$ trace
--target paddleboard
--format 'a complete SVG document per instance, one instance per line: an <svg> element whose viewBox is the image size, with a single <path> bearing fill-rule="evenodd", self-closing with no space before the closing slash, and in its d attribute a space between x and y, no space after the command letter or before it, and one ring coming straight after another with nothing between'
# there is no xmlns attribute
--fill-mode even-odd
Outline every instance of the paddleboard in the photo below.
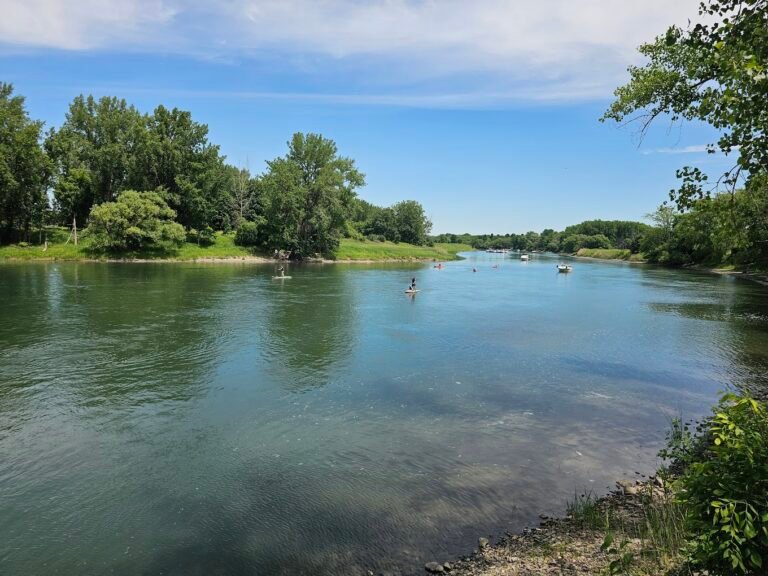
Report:
<svg viewBox="0 0 768 576"><path fill-rule="evenodd" d="M416 290L406 290L405 293L408 294L414 294L421 291L418 289Z"/></svg>
<svg viewBox="0 0 768 576"><path fill-rule="evenodd" d="M273 276L272 279L275 280L290 279L293 277L289 276Z"/></svg>

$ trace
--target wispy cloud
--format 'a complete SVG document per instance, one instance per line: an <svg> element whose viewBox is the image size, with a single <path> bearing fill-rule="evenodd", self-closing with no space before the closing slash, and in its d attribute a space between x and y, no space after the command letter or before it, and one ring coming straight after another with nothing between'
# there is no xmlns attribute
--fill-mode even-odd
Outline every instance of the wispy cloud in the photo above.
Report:
<svg viewBox="0 0 768 576"><path fill-rule="evenodd" d="M612 0L540 0L533 2L511 0L197 0L0 0L0 44L10 47L34 47L70 50L112 50L177 53L195 56L262 60L304 75L339 74L341 79L370 92L384 92L399 102L449 100L465 102L500 101L509 96L541 102L609 97L612 89L625 78L626 65L637 60L636 46L663 32L670 23L683 23L696 12L698 0L623 2ZM391 97L363 96L374 103ZM427 96L411 96L415 90Z"/></svg>
<svg viewBox="0 0 768 576"><path fill-rule="evenodd" d="M657 154L693 154L708 153L708 145L704 144L699 145L691 145L683 147L675 147L671 148L667 147L643 150L642 154L646 155Z"/></svg>

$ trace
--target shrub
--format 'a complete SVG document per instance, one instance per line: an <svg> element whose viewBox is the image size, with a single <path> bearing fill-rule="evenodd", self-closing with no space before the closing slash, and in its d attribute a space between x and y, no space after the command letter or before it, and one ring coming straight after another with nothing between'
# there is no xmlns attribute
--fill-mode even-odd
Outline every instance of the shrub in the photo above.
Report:
<svg viewBox="0 0 768 576"><path fill-rule="evenodd" d="M201 246L209 246L215 243L216 237L214 230L209 226L201 230L189 229L186 234L186 241L190 243L195 243Z"/></svg>
<svg viewBox="0 0 768 576"><path fill-rule="evenodd" d="M241 246L256 246L260 244L260 228L259 224L255 222L245 221L240 224L235 235L234 244Z"/></svg>
<svg viewBox="0 0 768 576"><path fill-rule="evenodd" d="M705 449L703 453L694 451L687 459L685 472L679 481L680 500L687 510L687 525L692 538L690 542L691 561L717 573L764 574L768 563L768 416L765 405L751 398L726 394L721 399L709 424L708 435L704 437Z"/></svg>
<svg viewBox="0 0 768 576"><path fill-rule="evenodd" d="M116 202L107 202L93 207L90 214L88 232L94 247L98 249L117 251L129 249L133 250L151 247L170 248L178 246L183 243L185 237L183 227L174 220L176 214L156 192L125 191L118 197Z"/></svg>

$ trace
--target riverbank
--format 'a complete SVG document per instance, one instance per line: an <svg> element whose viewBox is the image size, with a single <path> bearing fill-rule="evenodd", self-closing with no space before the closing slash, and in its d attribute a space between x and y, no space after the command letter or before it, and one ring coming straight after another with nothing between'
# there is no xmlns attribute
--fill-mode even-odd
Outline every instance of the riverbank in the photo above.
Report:
<svg viewBox="0 0 768 576"><path fill-rule="evenodd" d="M577 496L568 505L568 514L561 518L543 517L538 527L524 529L520 534L507 534L493 545L486 537L479 538L477 547L471 554L456 561L446 562L431 561L423 569L430 574L447 573L460 576L516 576L588 574L633 574L649 576L664 576L677 573L684 566L684 558L679 551L683 542L682 515L666 482L660 477L653 476L646 480L617 482L617 489L600 498L593 498L590 494ZM686 571L687 575L694 576L695 572Z"/></svg>
<svg viewBox="0 0 768 576"><path fill-rule="evenodd" d="M97 252L92 249L86 236L76 247L68 238L68 230L57 228L49 231L47 245L21 243L12 245L0 246L0 261L72 261L95 262L200 262L217 263L236 262L267 263L277 261L264 252L234 244L234 234L217 234L213 243L207 246L187 242L177 249L170 251L157 251L147 250L128 252L118 255ZM460 244L437 244L433 246L416 246L404 243L361 241L343 238L335 257L316 261L328 263L364 263L445 261L459 259L458 252L471 250L471 246Z"/></svg>
<svg viewBox="0 0 768 576"><path fill-rule="evenodd" d="M645 263L646 261L641 254L633 254L629 249L593 249L581 248L572 256L580 258L586 258L600 260L617 260L635 263Z"/></svg>

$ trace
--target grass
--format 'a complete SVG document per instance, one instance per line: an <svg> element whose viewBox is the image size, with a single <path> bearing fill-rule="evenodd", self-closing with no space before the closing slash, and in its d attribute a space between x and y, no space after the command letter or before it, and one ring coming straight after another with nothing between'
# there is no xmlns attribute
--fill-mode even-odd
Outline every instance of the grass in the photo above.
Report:
<svg viewBox="0 0 768 576"><path fill-rule="evenodd" d="M424 246L418 246L402 243L366 241L347 239L342 239L339 249L336 255L336 259L343 260L434 260L442 261L459 259L457 252L473 250L471 246L462 244L436 244L432 247Z"/></svg>
<svg viewBox="0 0 768 576"><path fill-rule="evenodd" d="M48 241L48 247L45 251L39 234L33 234L34 242L0 246L0 259L29 260L61 260L152 259L184 260L242 258L253 256L265 256L265 254L234 244L234 234L217 233L214 244L207 246L201 246L194 243L185 243L175 250L144 250L112 254L93 250L86 234L82 234L76 247L72 241L68 242L69 232L68 228L50 227L45 231ZM462 244L437 244L433 247L417 246L404 243L361 241L343 238L335 258L342 260L435 260L441 261L458 259L457 252L472 250L470 246Z"/></svg>
<svg viewBox="0 0 768 576"><path fill-rule="evenodd" d="M675 573L686 573L683 550L688 536L685 525L685 509L675 501L671 492L662 496L654 494L650 486L646 486L639 500L640 506L636 513L627 515L625 510L616 507L611 503L602 501L591 492L576 495L566 503L566 510L572 522L578 529L596 531L604 537L609 534L616 542L627 540L634 541L632 567L627 573L642 575L653 575Z"/></svg>
<svg viewBox="0 0 768 576"><path fill-rule="evenodd" d="M633 254L629 249L596 249L580 248L576 254L577 256L609 260L621 260L635 262L641 262L645 261L642 254Z"/></svg>
<svg viewBox="0 0 768 576"><path fill-rule="evenodd" d="M35 242L28 245L24 243L0 246L0 259L31 260L87 260L98 259L103 260L116 258L123 259L158 259L181 260L239 258L257 255L261 255L249 249L234 244L234 234L217 233L215 243L209 246L200 246L194 243L185 243L176 250L143 250L115 254L93 251L86 234L82 236L77 246L72 242L67 242L69 231L65 228L47 228L46 233L48 240L48 247L45 251L43 244L39 243L39 235L33 235Z"/></svg>

